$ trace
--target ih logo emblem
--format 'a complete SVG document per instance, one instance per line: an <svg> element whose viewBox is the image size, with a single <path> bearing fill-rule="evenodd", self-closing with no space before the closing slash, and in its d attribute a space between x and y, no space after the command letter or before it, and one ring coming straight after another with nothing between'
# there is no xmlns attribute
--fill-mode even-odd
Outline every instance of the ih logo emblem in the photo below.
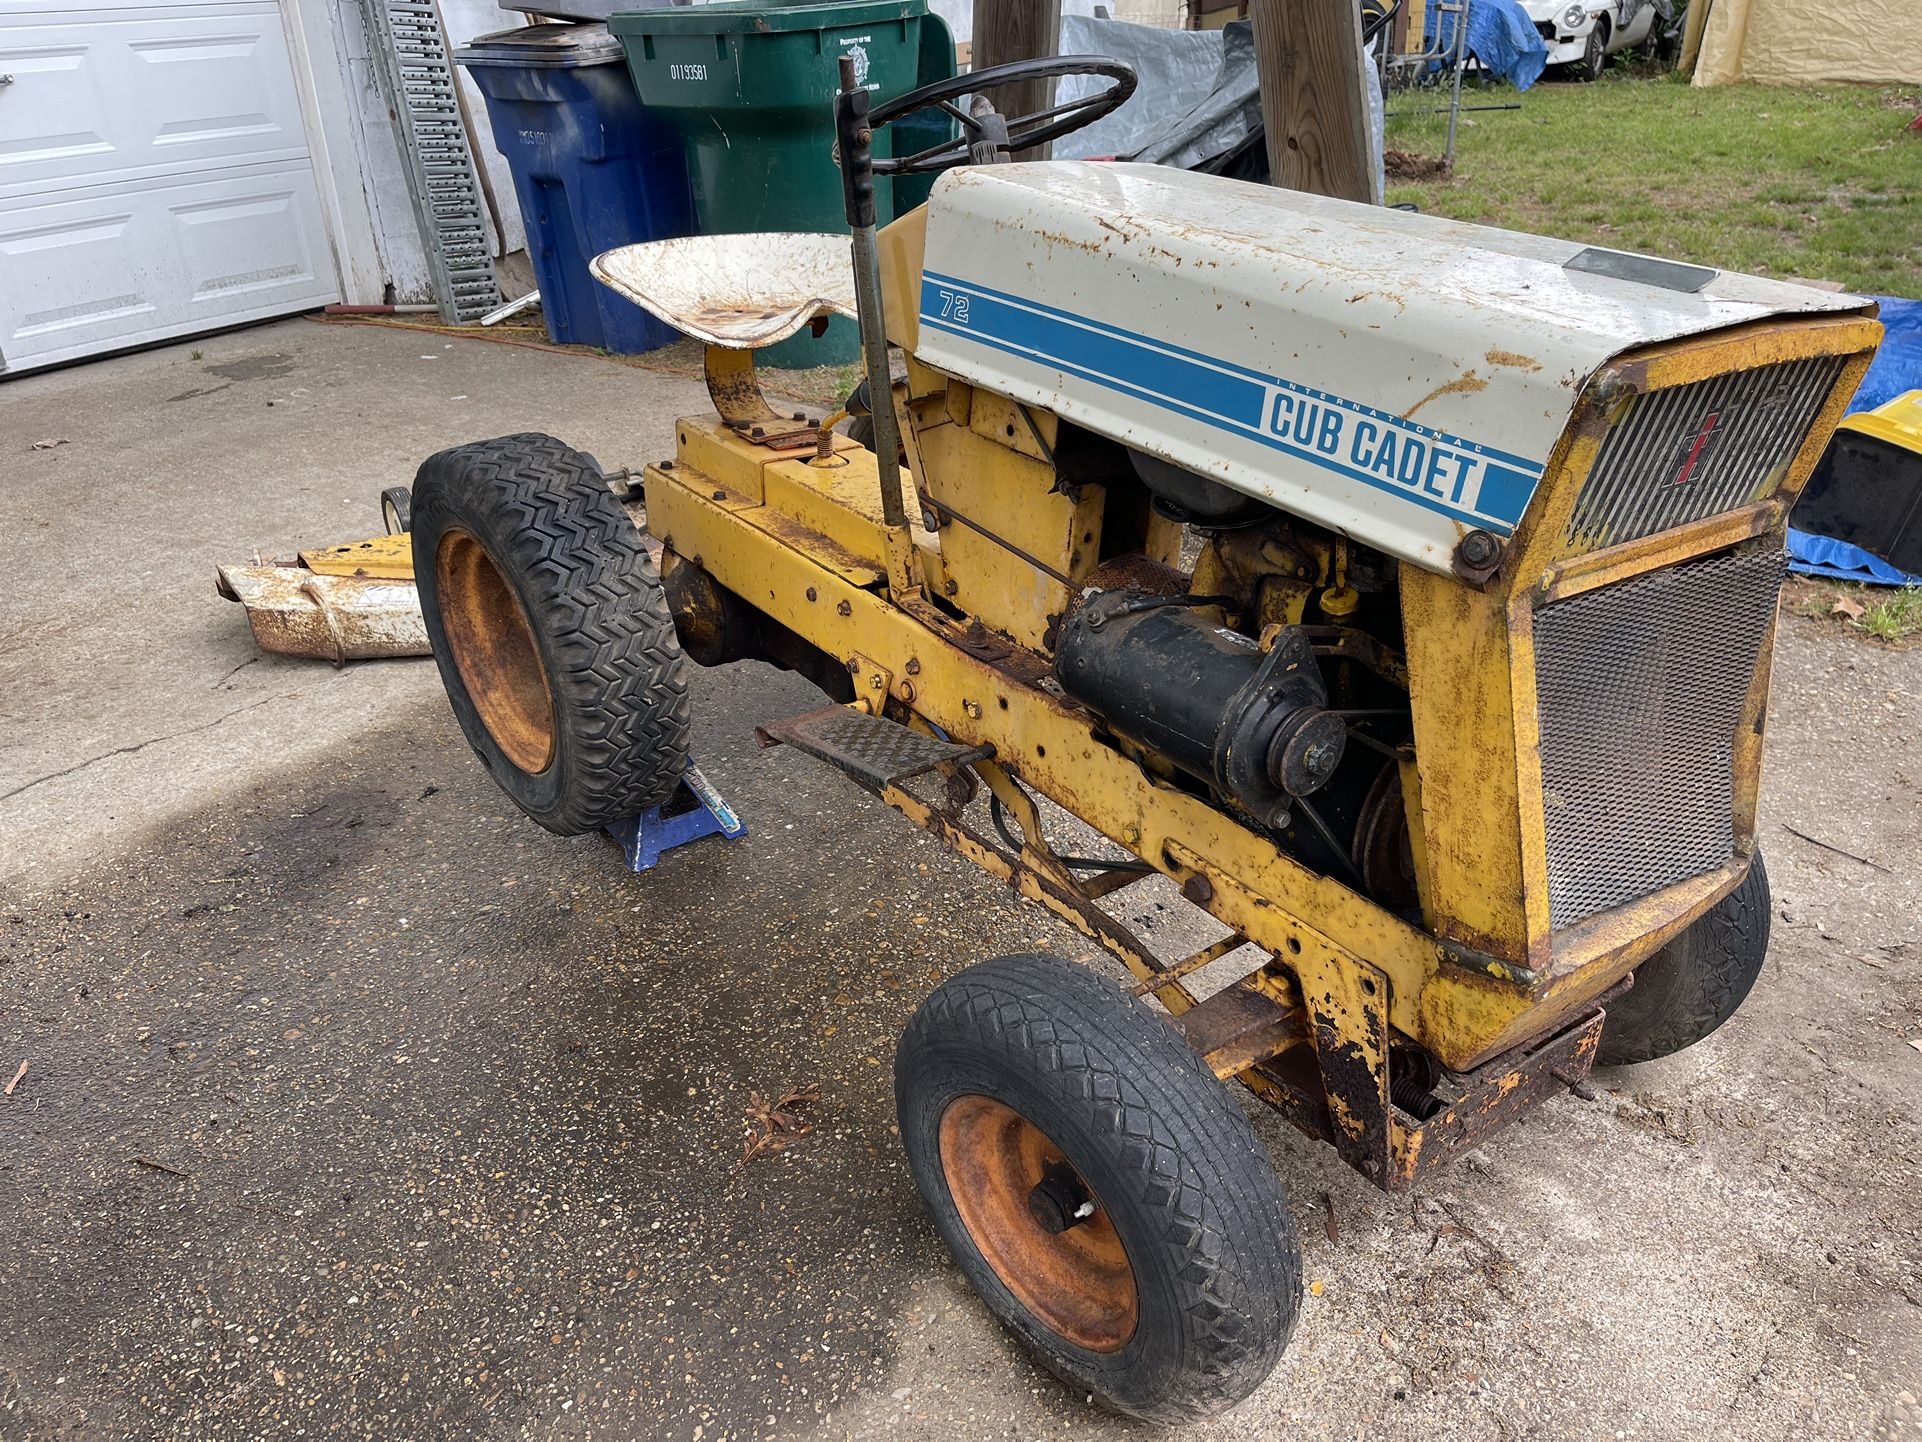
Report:
<svg viewBox="0 0 1922 1442"><path fill-rule="evenodd" d="M1701 479L1729 436L1736 431L1746 431L1748 448L1752 450L1758 440L1779 433L1782 416L1794 398L1786 385L1779 385L1748 402L1736 401L1705 413L1675 452L1669 485L1673 487L1686 486Z"/></svg>
<svg viewBox="0 0 1922 1442"><path fill-rule="evenodd" d="M1670 483L1674 487L1685 486L1699 475L1708 456L1722 418L1721 411L1710 411L1703 418L1692 435L1684 441L1680 453L1680 462Z"/></svg>

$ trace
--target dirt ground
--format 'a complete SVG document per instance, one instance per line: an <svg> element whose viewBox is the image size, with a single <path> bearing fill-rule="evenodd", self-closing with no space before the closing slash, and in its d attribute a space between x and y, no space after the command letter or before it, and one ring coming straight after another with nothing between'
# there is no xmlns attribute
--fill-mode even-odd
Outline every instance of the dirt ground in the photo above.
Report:
<svg viewBox="0 0 1922 1442"><path fill-rule="evenodd" d="M1148 1438L1033 1369L965 1291L924 1219L891 1131L893 1038L932 982L979 958L1020 948L1090 949L804 756L753 746L753 723L818 704L800 682L754 665L696 676L697 752L751 832L691 849L635 879L605 839L555 840L515 814L467 751L425 660L331 667L257 656L239 609L213 595L213 564L376 532L375 495L439 446L515 429L551 430L618 466L665 454L673 415L705 408L699 382L584 359L412 333L287 322L0 386L0 1084L27 1068L0 1106L0 1439L987 1439ZM1311 1294L1289 1357L1245 1406L1181 1438L1768 1439L1917 1438L1922 1380L1922 924L1922 650L1893 651L1791 616L1778 655L1762 833L1775 886L1775 937L1758 991L1715 1038L1668 1061L1602 1075L1598 1101L1556 1100L1412 1197L1386 1198L1265 1113L1256 1121L1302 1218ZM786 1152L738 1166L748 1091L819 1082L818 1129ZM1152 898L1134 905L1148 932L1168 924Z"/></svg>

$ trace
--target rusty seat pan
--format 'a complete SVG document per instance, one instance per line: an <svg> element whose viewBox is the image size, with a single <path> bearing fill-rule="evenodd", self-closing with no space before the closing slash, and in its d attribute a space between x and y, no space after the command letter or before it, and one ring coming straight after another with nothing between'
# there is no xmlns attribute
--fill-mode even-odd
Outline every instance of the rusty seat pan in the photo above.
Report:
<svg viewBox="0 0 1922 1442"><path fill-rule="evenodd" d="M691 337L728 349L757 349L782 341L822 314L856 317L850 239L845 235L776 232L686 237L620 247L595 257L590 267L597 280Z"/></svg>

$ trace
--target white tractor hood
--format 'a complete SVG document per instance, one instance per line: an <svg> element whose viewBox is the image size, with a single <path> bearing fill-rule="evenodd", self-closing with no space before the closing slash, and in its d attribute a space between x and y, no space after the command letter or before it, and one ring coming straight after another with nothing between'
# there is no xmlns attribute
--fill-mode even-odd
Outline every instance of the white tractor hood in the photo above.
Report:
<svg viewBox="0 0 1922 1442"><path fill-rule="evenodd" d="M1868 300L1745 275L1662 265L1648 267L1664 284L1564 268L1585 246L1149 165L1053 161L954 169L939 179L929 203L917 349L924 362L1256 496L1424 567L1445 571L1458 537L1477 527L1505 537L1517 527L1584 383L1611 357L1635 347L1783 314L1869 310ZM1635 259L1602 251L1603 266Z"/></svg>

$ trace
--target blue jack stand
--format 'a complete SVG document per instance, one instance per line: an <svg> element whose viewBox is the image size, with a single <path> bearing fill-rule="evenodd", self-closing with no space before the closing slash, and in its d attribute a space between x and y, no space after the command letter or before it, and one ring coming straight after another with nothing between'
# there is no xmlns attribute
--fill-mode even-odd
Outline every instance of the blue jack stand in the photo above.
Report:
<svg viewBox="0 0 1922 1442"><path fill-rule="evenodd" d="M747 834L745 824L690 759L677 790L666 803L607 826L606 830L622 847L629 867L635 874L655 869L665 852L712 834L732 840Z"/></svg>

